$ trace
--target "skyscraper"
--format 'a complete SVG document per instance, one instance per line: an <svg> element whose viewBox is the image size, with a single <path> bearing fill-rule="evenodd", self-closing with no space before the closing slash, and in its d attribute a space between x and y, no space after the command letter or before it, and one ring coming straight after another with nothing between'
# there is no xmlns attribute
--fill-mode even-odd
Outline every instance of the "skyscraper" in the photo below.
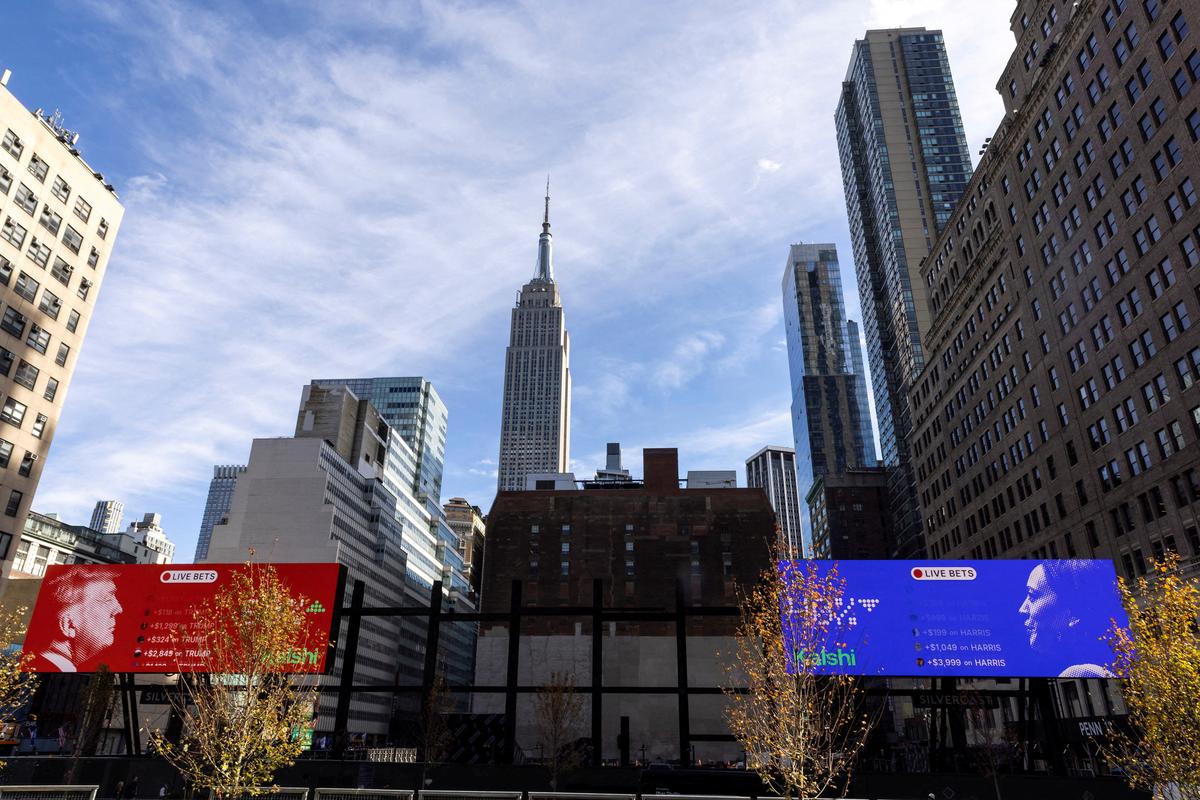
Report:
<svg viewBox="0 0 1200 800"><path fill-rule="evenodd" d="M498 490L525 490L525 476L536 473L563 473L569 469L570 403L569 336L565 326L562 304L553 274L549 212L549 188L548 184L535 276L521 290L511 317L510 340L506 355L498 479Z"/></svg>
<svg viewBox="0 0 1200 800"><path fill-rule="evenodd" d="M312 383L327 387L345 386L358 397L369 401L392 429L406 441L416 456L416 483L411 490L425 498L432 508L440 508L440 492L443 475L448 419L448 410L432 383L424 377L404 377L351 378L343 379L317 379Z"/></svg>
<svg viewBox="0 0 1200 800"><path fill-rule="evenodd" d="M928 290L917 269L946 223L971 174L971 163L941 32L911 28L869 31L855 43L836 112L837 135L854 259L856 266L884 465L891 470L889 491L896 522L894 556L918 555L922 548L920 516L910 459L908 439L912 424L907 399L907 389L926 364L921 340L930 328Z"/></svg>
<svg viewBox="0 0 1200 800"><path fill-rule="evenodd" d="M802 509L797 488L796 465L796 450L780 446L766 446L746 461L747 488L763 488L775 512L780 531L781 542L789 554L798 557L803 556L801 519Z"/></svg>
<svg viewBox="0 0 1200 800"><path fill-rule="evenodd" d="M792 391L792 421L799 497L805 496L814 476L875 464L874 455L866 462L867 447L862 438L864 409L860 408L858 381L854 375L836 249L834 244L792 244L782 282L785 327ZM803 542L805 552L810 544L807 506L801 506L802 531L797 543Z"/></svg>
<svg viewBox="0 0 1200 800"><path fill-rule="evenodd" d="M102 500L97 502L94 508L89 527L94 530L104 534L110 534L120 532L124 506L122 502L117 500Z"/></svg>
<svg viewBox="0 0 1200 800"><path fill-rule="evenodd" d="M58 114L31 113L8 91L9 70L0 76L0 278L0 422L4 422L0 449L0 571L7 576L13 555L11 545L20 536L36 491L124 210L110 184L78 155L78 134L66 128Z"/></svg>
<svg viewBox="0 0 1200 800"><path fill-rule="evenodd" d="M205 561L207 557L213 526L219 523L228 512L231 504L238 476L246 471L246 465L216 465L213 469L213 474L203 514L194 558L195 562Z"/></svg>
<svg viewBox="0 0 1200 800"><path fill-rule="evenodd" d="M862 341L858 323L848 319L846 323L850 360L850 369L856 379L856 391L860 414L860 428L863 447L863 463L867 465L878 463L874 433L871 423L867 376L862 357Z"/></svg>

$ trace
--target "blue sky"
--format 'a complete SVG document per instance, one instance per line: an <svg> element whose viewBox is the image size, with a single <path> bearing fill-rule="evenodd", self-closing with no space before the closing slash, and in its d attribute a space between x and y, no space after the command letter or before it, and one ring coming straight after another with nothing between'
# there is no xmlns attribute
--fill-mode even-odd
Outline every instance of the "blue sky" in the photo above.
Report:
<svg viewBox="0 0 1200 800"><path fill-rule="evenodd" d="M533 273L545 175L551 173L556 268L573 343L572 467L584 476L603 463L605 442L620 441L636 474L642 446L678 446L682 469L736 469L744 482L744 459L766 443L792 443L779 285L790 242L836 242L851 316L859 319L832 116L853 40L869 27L920 25L944 29L971 150L992 133L1003 112L993 86L1013 45L1007 26L1011 5L927 0L802 3L687 0L523 3L403 2L51 2L16 0L8 14L25 32L0 58L14 73L9 87L28 107L60 108L86 159L117 187L127 210L34 507L85 524L95 499L122 499L127 519L158 510L184 561L191 558L213 464L245 462L252 438L291 435L301 388L311 378L338 375L424 375L434 382L451 411L444 493L488 507L494 495L504 348L514 294Z"/></svg>

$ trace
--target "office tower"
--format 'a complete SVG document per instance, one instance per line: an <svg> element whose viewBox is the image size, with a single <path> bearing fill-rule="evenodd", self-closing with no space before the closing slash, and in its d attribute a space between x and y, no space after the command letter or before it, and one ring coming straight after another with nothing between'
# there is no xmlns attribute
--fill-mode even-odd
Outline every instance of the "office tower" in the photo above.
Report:
<svg viewBox="0 0 1200 800"><path fill-rule="evenodd" d="M781 446L768 446L763 448L746 461L747 488L762 488L766 493L771 506L774 510L779 528L779 544L789 556L803 557L802 540L801 513L797 483L795 449Z"/></svg>
<svg viewBox="0 0 1200 800"><path fill-rule="evenodd" d="M472 610L476 601L459 533L451 526L440 500L448 425L448 410L432 383L421 376L313 380L313 386L328 389L347 389L362 401L369 402L392 431L395 449L415 466L404 474L409 485L392 489L401 498L410 497L422 506L419 515L423 522L407 529L403 544L410 557L410 572L405 579L409 586L409 599L411 603L427 604L433 580L442 580L445 594L444 604L447 609ZM455 624L442 629L442 645L448 654L446 676L450 684L469 681L474 657L475 625ZM427 564L431 569L424 571L414 568L418 564Z"/></svg>
<svg viewBox="0 0 1200 800"><path fill-rule="evenodd" d="M415 451L402 436L395 434L372 403L360 398L344 386L314 384L304 387L293 438L254 440L247 468L237 475L232 502L224 520L214 524L206 561L242 561L252 546L260 559L284 562L338 562L347 566L349 581L364 580L366 606L396 606L428 605L434 583L443 580L443 605L474 610L458 553L446 554L437 533L438 523L416 492L418 463ZM386 618L364 621L355 682L419 684L423 673L426 625L420 617ZM351 708L351 726L376 742L395 737L398 720L414 718L418 705L417 695L357 694ZM469 682L473 667L474 626L452 625L443 628L438 660L450 686ZM318 729L331 733L333 698L323 698ZM446 537L454 536L446 523Z"/></svg>
<svg viewBox="0 0 1200 800"><path fill-rule="evenodd" d="M799 497L806 494L814 476L864 466L874 466L874 458L864 464L866 446L862 439L862 410L859 405L858 383L852 371L853 360L850 352L836 249L833 244L800 244L791 246L782 282L785 327L792 392L792 421ZM801 534L798 542L806 552L810 544L807 507L800 506Z"/></svg>
<svg viewBox="0 0 1200 800"><path fill-rule="evenodd" d="M486 533L485 519L480 508L469 503L466 499L457 497L449 500L443 508L447 522L458 538L458 548L464 563L464 571L470 584L477 595L481 587Z"/></svg>
<svg viewBox="0 0 1200 800"><path fill-rule="evenodd" d="M213 469L213 474L202 519L194 557L195 562L206 561L213 526L219 523L225 516L229 510L238 476L246 471L246 465L215 465Z"/></svg>
<svg viewBox="0 0 1200 800"><path fill-rule="evenodd" d="M876 467L849 470L843 473L832 473L816 477L806 499L812 521L813 557L820 559L880 559L888 557L888 547L892 539L887 487L887 469Z"/></svg>
<svg viewBox="0 0 1200 800"><path fill-rule="evenodd" d="M619 443L607 443L605 468L597 470L594 480L600 482L611 482L622 483L631 481L630 472L622 467L621 449Z"/></svg>
<svg viewBox="0 0 1200 800"><path fill-rule="evenodd" d="M909 457L910 416L906 390L925 364L923 338L929 329L928 288L919 278L918 267L944 226L972 171L941 32L913 28L869 31L855 43L835 116L842 174L874 393L882 461L892 471L891 502L897 525L894 555L902 557L921 553L920 516Z"/></svg>
<svg viewBox="0 0 1200 800"><path fill-rule="evenodd" d="M318 379L312 382L326 387L345 386L359 398L371 402L392 430L405 440L414 453L417 465L417 480L412 489L434 507L440 508L440 494L444 468L445 450L448 425L448 411L432 383L421 377L380 377L376 378Z"/></svg>
<svg viewBox="0 0 1200 800"><path fill-rule="evenodd" d="M107 534L120 531L124 508L123 502L115 500L101 501L96 502L89 526L92 530Z"/></svg>
<svg viewBox="0 0 1200 800"><path fill-rule="evenodd" d="M152 512L144 514L142 521L130 522L125 534L148 550L157 554L149 563L167 564L172 563L175 547L161 527L161 514Z"/></svg>
<svg viewBox="0 0 1200 800"><path fill-rule="evenodd" d="M1150 558L1172 548L1192 562L1200 553L1200 355L1196 333L1200 255L1200 152L1200 115L1189 89L1200 73L1190 32L1200 24L1198 3L1086 3L1062 14L1034 2L1020 2L1012 18L1017 44L998 86L1012 112L1000 125L922 272L935 317L927 340L927 367L910 394L915 416L914 456L930 554L936 557L1112 557L1130 579L1145 572Z"/></svg>
<svg viewBox="0 0 1200 800"><path fill-rule="evenodd" d="M506 354L499 462L498 490L525 490L527 474L565 473L569 468L570 406L569 336L566 329L560 295L553 274L549 212L549 189L548 184L535 276L521 290L511 317L510 341Z"/></svg>
<svg viewBox="0 0 1200 800"><path fill-rule="evenodd" d="M677 587L681 588L686 606L732 606L770 565L775 548L775 515L761 489L727 488L680 486L678 455L674 448L643 449L643 480L612 484L601 482L499 494L487 517L487 561L481 609L485 613L509 613L513 581L520 581L523 605L530 607L593 606L596 579L600 579L602 606L642 610L675 609ZM681 650L673 623L649 620L632 625L602 621L602 654L592 652L591 619L581 628L573 618L545 616L523 620L518 648L508 649L510 629L506 623L486 622L480 632L476 685L504 686L512 652L520 658L516 669L523 684L544 685L554 671L569 671L579 686L673 687L681 669L676 660ZM665 762L680 757L679 719L690 715L690 729L698 734L727 733L721 697L693 695L681 715L676 696L640 693L599 695L598 718L592 718L588 700L584 711L600 728L595 758L616 758L621 717L629 717L630 750L649 760ZM683 681L720 683L719 653L732 652L735 616L697 616L687 623ZM513 723L518 744L525 753L536 747L537 729L533 695L524 693L515 698ZM734 760L742 754L737 744L697 735L694 756L706 762ZM504 713L507 704L503 694L475 694L472 709L477 713ZM605 673L593 679L593 656ZM578 735L588 735L586 721Z"/></svg>
<svg viewBox="0 0 1200 800"><path fill-rule="evenodd" d="M878 455L876 451L874 433L871 422L867 375L862 357L862 341L858 323L848 319L846 323L850 360L850 368L856 379L856 394L859 410L860 433L863 445L863 463L869 465L878 462Z"/></svg>
<svg viewBox="0 0 1200 800"><path fill-rule="evenodd" d="M6 69L0 77L0 272L0 418L0 505L0 566L5 577L11 565L11 544L22 532L46 459L124 210L110 184L78 154L78 134L66 129L58 112L51 116L26 110L7 88L10 72Z"/></svg>

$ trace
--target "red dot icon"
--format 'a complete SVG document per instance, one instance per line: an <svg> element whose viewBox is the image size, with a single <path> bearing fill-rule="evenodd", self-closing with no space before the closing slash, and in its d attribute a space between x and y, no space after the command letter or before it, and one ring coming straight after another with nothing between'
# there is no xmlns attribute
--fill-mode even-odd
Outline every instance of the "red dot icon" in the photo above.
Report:
<svg viewBox="0 0 1200 800"><path fill-rule="evenodd" d="M914 568L912 571L912 575L915 579L919 579L923 577L923 571L919 568Z"/></svg>

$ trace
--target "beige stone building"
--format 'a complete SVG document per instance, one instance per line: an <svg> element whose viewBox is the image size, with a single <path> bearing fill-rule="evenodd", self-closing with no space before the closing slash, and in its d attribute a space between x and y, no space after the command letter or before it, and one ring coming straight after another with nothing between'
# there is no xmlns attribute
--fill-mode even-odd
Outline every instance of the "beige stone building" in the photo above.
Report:
<svg viewBox="0 0 1200 800"><path fill-rule="evenodd" d="M57 114L50 116L27 110L8 89L10 72L6 70L0 80L0 416L0 561L4 577L10 572L15 541L20 537L35 494L124 211L111 184L82 158L77 147L79 135L66 128Z"/></svg>

